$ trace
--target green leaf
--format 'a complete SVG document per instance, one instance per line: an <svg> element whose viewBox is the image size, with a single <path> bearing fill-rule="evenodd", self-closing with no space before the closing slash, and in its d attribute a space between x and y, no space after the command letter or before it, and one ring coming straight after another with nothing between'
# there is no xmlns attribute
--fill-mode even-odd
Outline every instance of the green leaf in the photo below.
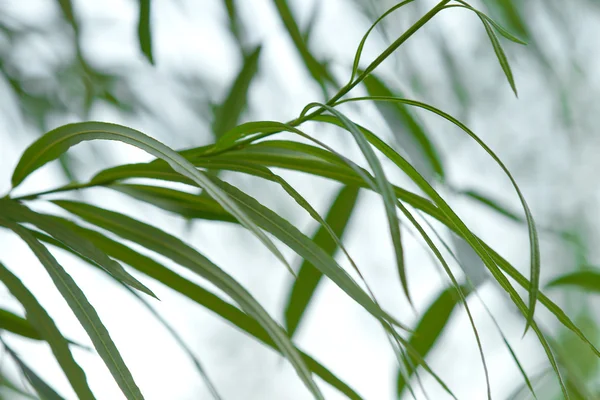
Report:
<svg viewBox="0 0 600 400"><path fill-rule="evenodd" d="M37 340L43 340L42 336L39 333L29 321L9 311L0 308L0 329L5 330L18 335L32 339Z"/></svg>
<svg viewBox="0 0 600 400"><path fill-rule="evenodd" d="M134 381L118 350L110 337L109 333L101 321L95 310L88 301L84 294L71 277L56 260L48 250L27 230L17 224L9 224L9 228L22 238L28 245L45 268L59 291L87 333L99 354L128 400L142 400L143 396Z"/></svg>
<svg viewBox="0 0 600 400"><path fill-rule="evenodd" d="M61 155L71 147L83 141L96 139L121 141L139 148L165 161L177 172L192 180L234 216L264 244L288 269L293 275L293 271L281 253L272 242L227 196L213 184L207 176L199 171L183 157L165 145L136 130L119 125L97 122L85 122L62 126L45 134L31 145L23 154L12 176L12 184L14 188L34 171Z"/></svg>
<svg viewBox="0 0 600 400"><path fill-rule="evenodd" d="M3 340L2 343L5 349L11 356L23 373L24 375L40 397L41 399L46 400L64 400L62 396L61 396L32 370L28 367L26 363L18 356L14 350L7 345Z"/></svg>
<svg viewBox="0 0 600 400"><path fill-rule="evenodd" d="M313 266L309 261L304 260L299 270L298 277L294 282L289 294L285 309L286 330L292 338L298 325L301 321L308 305L321 279L322 275L321 271ZM341 239L343 235L348 222L354 210L358 196L359 188L352 186L345 186L338 193L329 210L325 219L326 223L330 226L335 234ZM333 257L338 248L337 244L325 227L321 226L311 240L320 247L329 255Z"/></svg>
<svg viewBox="0 0 600 400"><path fill-rule="evenodd" d="M528 229L530 248L530 267L529 302L526 331L532 322L539 291L540 265L539 240L534 220L528 205L520 189L511 173L494 152L470 129L452 116L436 108L424 103L412 100L386 97L361 97L339 101L338 104L352 101L360 101L365 100L394 102L413 106L427 110L442 117L455 125L465 132L485 150L501 168L511 182L519 198L525 213ZM379 142L379 151L385 150L384 154L398 165L405 173L409 173L412 180L433 199L437 206L441 208L444 214L453 220L462 232L461 234L479 255L498 281L506 290L510 287L510 283L504 277L499 275L495 264L488 254L481 248L480 241L475 239L467 228L454 212L429 184L412 166L392 149L374 135L363 129L362 132L366 134L373 140Z"/></svg>
<svg viewBox="0 0 600 400"><path fill-rule="evenodd" d="M409 340L410 345L424 358L426 357L444 330L454 309L461 301L460 295L455 287L449 287L442 292L429 306L421 318ZM397 391L398 397L401 397L407 383L400 373L397 379ZM466 285L459 288L467 295L471 292ZM414 369L408 369L408 375L410 376L414 373Z"/></svg>
<svg viewBox="0 0 600 400"><path fill-rule="evenodd" d="M59 221L46 215L34 212L20 203L6 199L0 199L0 207L7 213L7 217L16 222L26 223L30 223L54 237L87 259L98 265L115 278L153 297L156 297L153 292L124 270L120 264L111 259L103 252L98 249L90 242L77 236L66 226Z"/></svg>
<svg viewBox="0 0 600 400"><path fill-rule="evenodd" d="M79 399L93 400L94 397L87 383L87 380L84 372L74 359L70 350L68 341L62 335L51 318L46 311L33 295L18 278L0 262L0 279L10 292L24 307L28 320L35 329L36 333L48 343L58 363L66 376ZM0 218L0 224L6 224Z"/></svg>
<svg viewBox="0 0 600 400"><path fill-rule="evenodd" d="M328 69L313 56L304 40L301 32L286 1L288 0L273 0L278 12L279 16L285 27L311 76L323 86L327 82L335 83L334 79L327 70Z"/></svg>
<svg viewBox="0 0 600 400"><path fill-rule="evenodd" d="M151 258L137 252L125 245L93 230L81 227L71 222L71 228L81 236L89 240L112 257L143 273L218 315L249 335L281 353L281 351L262 327L252 318L242 311L200 286L182 277ZM328 370L305 353L300 352L305 362L311 371L346 395L349 399L361 400L360 396L352 389ZM73 251L47 235L35 232L36 236L41 240L69 251Z"/></svg>
<svg viewBox="0 0 600 400"><path fill-rule="evenodd" d="M147 59L152 64L154 64L154 60L152 46L151 19L151 0L139 0L138 34L139 45L142 52Z"/></svg>
<svg viewBox="0 0 600 400"><path fill-rule="evenodd" d="M401 233L395 205L396 201L396 197L394 193L392 184L387 180L382 166L374 151L370 145L356 125L344 115L335 109L329 106L316 103L314 105L321 106L340 120L346 130L351 133L373 172L375 177L375 182L383 200L389 227L390 233L396 256L396 262L401 282L405 295L410 303L412 304L404 262L404 254L401 239Z"/></svg>
<svg viewBox="0 0 600 400"><path fill-rule="evenodd" d="M237 126L242 113L246 107L249 88L252 81L258 72L258 68L261 46L257 46L248 56L244 57L244 63L238 75L230 88L222 104L216 109L212 129L216 139L219 139L226 132Z"/></svg>
<svg viewBox="0 0 600 400"><path fill-rule="evenodd" d="M518 97L517 89L514 80L513 74L507 58L501 45L496 35L489 22L485 18L480 18L483 24L490 40L501 67L514 93Z"/></svg>
<svg viewBox="0 0 600 400"><path fill-rule="evenodd" d="M548 288L564 286L572 286L592 292L600 293L600 269L594 268L587 268L585 269L565 274L551 280L546 286Z"/></svg>
<svg viewBox="0 0 600 400"><path fill-rule="evenodd" d="M258 302L235 280L201 254L177 238L168 234L157 228L143 223L124 215L82 203L61 200L52 202L90 223L112 232L124 238L165 256L205 278L222 290L241 306L243 310L256 319L269 334L281 351L292 364L305 384L316 398L323 399L303 360L281 327L275 322Z"/></svg>
<svg viewBox="0 0 600 400"><path fill-rule="evenodd" d="M471 198L481 203L494 210L500 214L516 222L527 222L521 216L508 209L509 208L501 204L496 200L493 199L488 196L474 190L468 190L464 191L461 191L458 193Z"/></svg>

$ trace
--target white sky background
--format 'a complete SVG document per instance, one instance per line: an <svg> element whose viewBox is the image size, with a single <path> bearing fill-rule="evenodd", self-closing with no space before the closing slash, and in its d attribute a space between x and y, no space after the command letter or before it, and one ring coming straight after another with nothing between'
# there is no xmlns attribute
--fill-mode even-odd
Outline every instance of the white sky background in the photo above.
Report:
<svg viewBox="0 0 600 400"><path fill-rule="evenodd" d="M504 159L519 181L540 225L560 224L586 216L597 219L598 213L588 209L598 191L586 183L595 170L597 137L585 132L595 119L585 108L574 111L579 128L568 132L556 122L556 106L548 96L547 84L526 49L503 41L512 63L521 98L513 97L478 20L464 11L454 11L438 17L382 68L410 93L403 56L419 67L426 86L426 100L457 116L463 111L450 95L437 47L430 46L436 33L445 36L467 80L473 102L463 119ZM186 102L185 87L174 90L173 75L203 77L214 92L207 96L216 102L239 68L240 58L227 29L227 18L221 1L153 1L153 33L156 67L144 66L135 35L137 2L121 0L74 1L83 28L84 47L91 63L100 67L131 66L140 71L134 79L142 96L155 115L132 118L98 105L91 118L135 127L175 148L205 144L210 140L209 127ZM143 276L139 276L163 301L153 303L196 352L224 399L309 399L309 395L287 361L205 310ZM145 397L150 400L208 398L208 392L190 361L160 324L137 302L96 270L60 251L53 251L84 291L109 330ZM324 364L368 400L395 399L396 366L393 353L378 324L332 283L324 281L297 336L298 345ZM292 278L281 264L249 234L226 224L197 221L189 232L181 219L102 188L84 192L85 201L133 215L183 238L246 286L279 322ZM269 0L238 1L243 20L249 25L248 42L263 44L259 77L252 87L247 118L285 120L295 117L307 102L321 99L320 91L311 82ZM419 320L402 297L380 198L361 192L359 213L353 217L344 241L385 308L409 324ZM459 187L478 187L518 209L518 200L507 179L484 153L446 123L420 113L443 153L450 182ZM464 311L454 313L449 328L429 357L430 364L461 399L485 399L485 381L474 338ZM311 48L319 57L332 60L341 81L347 80L354 51L369 23L342 0L324 0ZM27 246L3 230L0 234L0 258L37 295L67 337L89 344L84 332ZM448 196L471 228L526 273L528 254L526 230L467 201ZM540 15L538 29L548 35L547 54L577 61L585 75L580 82L572 78L574 100L592 110L594 99L582 89L599 86L599 53L589 41L563 42L552 36L554 24ZM493 325L478 302L471 297L470 304L484 343L494 398L505 398L522 380ZM480 292L530 373L535 373L546 362L532 333L521 341L523 324L502 294L489 283ZM417 310L422 311L446 283L421 246L405 233L410 282ZM34 135L26 134L15 109L8 109L0 123L0 194L9 190L11 172ZM103 143L94 147L83 143L70 151L78 158L78 177L83 180L109 164L149 160L148 156L126 145ZM309 233L317 226L286 196L272 196L275 186L245 177L226 175L228 179ZM11 340L22 356L67 399L76 398L44 344ZM116 384L96 354L73 350L99 400L123 399ZM337 184L289 172L283 175L322 213L326 212ZM1 4L21 18L32 21L59 18L53 2L32 0L6 1ZM575 38L600 37L598 16L580 7L564 13ZM547 237L542 240L544 280L560 269L572 267L571 255ZM56 163L39 170L19 188L19 194L55 187L63 182ZM339 131L307 128L324 140L345 149L346 154L361 162L358 152ZM389 135L379 116L368 107L355 118ZM306 23L313 1L290 1L301 25ZM363 60L372 60L385 45L376 33L365 49ZM432 379L422 375L430 399L448 398ZM0 305L22 312L5 288L0 289ZM426 1L405 11L413 20L433 2ZM344 398L326 384L321 385L327 399ZM35 72L36 60L49 58L43 51L31 55L31 70ZM174 270L213 289L207 283L175 265ZM387 168L394 182L408 184L403 176ZM570 78L570 65L558 62L557 69ZM52 126L77 120L72 116L52 121ZM105 151L107 161L94 156L93 147ZM34 203L39 210L59 211L41 202ZM299 266L299 259L285 248L287 259ZM402 22L392 34L408 26L405 18ZM12 103L4 97L3 109Z"/></svg>

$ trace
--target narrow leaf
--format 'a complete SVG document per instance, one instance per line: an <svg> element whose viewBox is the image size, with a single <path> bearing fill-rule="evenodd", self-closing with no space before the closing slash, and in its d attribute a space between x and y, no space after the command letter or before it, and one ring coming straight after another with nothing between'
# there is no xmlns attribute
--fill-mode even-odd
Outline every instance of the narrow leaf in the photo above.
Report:
<svg viewBox="0 0 600 400"><path fill-rule="evenodd" d="M514 80L513 74L507 58L501 45L494 31L487 20L481 17L481 20L492 44L495 53L498 59L500 65L514 93L518 97L517 89Z"/></svg>
<svg viewBox="0 0 600 400"><path fill-rule="evenodd" d="M61 200L54 203L88 222L108 230L126 239L139 244L148 249L163 255L207 279L230 296L250 315L255 318L268 333L281 351L292 364L305 384L317 399L322 399L319 389L313 381L310 373L303 360L283 330L269 315L264 309L238 282L201 254L177 238L151 226L124 215L82 203Z"/></svg>
<svg viewBox="0 0 600 400"><path fill-rule="evenodd" d="M585 269L565 274L551 280L546 286L548 288L564 286L571 286L589 291L591 292L600 293L600 269L594 268L587 268Z"/></svg>
<svg viewBox="0 0 600 400"><path fill-rule="evenodd" d="M281 253L268 237L244 214L240 210L225 194L214 185L206 175L199 171L183 157L165 145L136 130L119 125L97 122L85 122L62 126L45 134L32 144L23 154L12 176L12 184L14 188L34 171L63 154L71 147L83 141L99 139L120 141L137 147L165 161L177 172L192 180L234 216L249 230L255 234L263 243L288 269L293 275L293 271Z"/></svg>
<svg viewBox="0 0 600 400"><path fill-rule="evenodd" d="M182 277L151 258L134 251L129 247L96 231L81 227L71 222L74 231L91 241L98 247L114 258L126 264L163 284L216 314L252 337L281 353L281 351L262 327L252 318L245 313L204 288ZM352 389L327 369L309 356L301 352L302 357L311 371L351 399L361 400L360 396ZM39 239L68 251L72 250L48 236L40 233L36 233Z"/></svg>
<svg viewBox="0 0 600 400"><path fill-rule="evenodd" d="M69 343L62 335L52 319L30 291L25 286L18 278L0 262L0 279L14 297L23 305L28 319L40 337L47 341L58 363L66 376L79 399L93 400L94 397L87 383L85 373L75 361L69 348ZM6 224L1 219L0 224Z"/></svg>
<svg viewBox="0 0 600 400"><path fill-rule="evenodd" d="M6 199L0 199L0 205L9 215L11 219L17 222L22 222L30 223L49 234L73 249L87 259L98 265L115 278L153 297L156 297L153 292L124 270L120 264L111 259L103 252L98 249L90 242L77 236L66 226L59 221L48 216L34 212L20 203Z"/></svg>
<svg viewBox="0 0 600 400"><path fill-rule="evenodd" d="M412 347L424 358L426 357L444 330L448 322L453 311L460 302L461 298L456 288L450 287L442 292L429 306L421 318L408 341ZM397 380L397 392L399 398L402 395L407 383L400 373ZM470 290L465 286L461 286L461 290L468 296ZM409 376L414 373L414 369L408 369Z"/></svg>
<svg viewBox="0 0 600 400"><path fill-rule="evenodd" d="M10 332L30 339L39 340L43 340L42 336L28 320L21 317L9 311L0 308L0 329L5 330Z"/></svg>
<svg viewBox="0 0 600 400"><path fill-rule="evenodd" d="M138 34L139 45L142 52L147 59L152 64L154 64L154 60L152 46L151 19L151 0L139 0Z"/></svg>
<svg viewBox="0 0 600 400"><path fill-rule="evenodd" d="M94 309L88 301L84 294L71 277L61 266L47 249L28 231L16 224L9 224L10 228L25 241L45 268L59 291L87 333L99 354L128 400L142 400L143 396L134 381L129 370L125 364L110 336Z"/></svg>

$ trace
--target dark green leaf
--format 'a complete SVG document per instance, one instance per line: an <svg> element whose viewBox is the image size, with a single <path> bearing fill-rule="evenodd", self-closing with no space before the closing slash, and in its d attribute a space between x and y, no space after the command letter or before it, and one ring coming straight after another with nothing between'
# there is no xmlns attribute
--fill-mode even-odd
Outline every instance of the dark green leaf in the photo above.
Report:
<svg viewBox="0 0 600 400"><path fill-rule="evenodd" d="M121 243L111 239L100 233L71 223L71 228L81 236L91 241L110 256L155 279L170 288L218 315L243 331L277 351L281 352L265 330L252 318L239 309L198 285L182 277L151 258L141 254ZM360 396L328 370L309 356L301 352L303 358L309 368L321 378L339 390L351 399L360 400ZM46 235L36 233L39 239L69 251L70 249Z"/></svg>
<svg viewBox="0 0 600 400"><path fill-rule="evenodd" d="M27 315L28 321L32 324L39 336L47 341L58 363L64 372L79 399L93 400L94 397L87 383L85 373L75 361L69 348L68 342L62 335L54 323L52 319L33 295L16 276L0 262L0 279L10 292L23 306ZM0 224L4 224L1 219Z"/></svg>
<svg viewBox="0 0 600 400"><path fill-rule="evenodd" d="M546 286L547 288L563 286L573 286L592 292L600 292L600 269L592 269L590 268L565 274L551 280Z"/></svg>
<svg viewBox="0 0 600 400"><path fill-rule="evenodd" d="M309 261L304 260L299 270L298 277L294 282L289 295L285 310L285 314L286 328L291 338L294 334L297 327L301 320L317 286L321 279L322 275L321 271L313 266ZM331 227L337 236L341 239L350 218L354 210L359 191L357 187L351 186L345 186L339 191L326 216L325 220ZM338 247L338 246L325 227L321 226L313 237L313 242L319 246L328 254L333 257Z"/></svg>
<svg viewBox="0 0 600 400"><path fill-rule="evenodd" d="M0 308L0 329L8 331L21 336L36 340L43 340L42 336L39 333L29 321L9 311Z"/></svg>
<svg viewBox="0 0 600 400"><path fill-rule="evenodd" d="M117 279L151 296L156 297L153 292L124 270L120 264L109 258L106 254L95 247L91 242L79 237L60 221L53 219L47 215L36 213L19 203L6 199L1 199L0 205L7 214L9 218L17 222L26 223L30 223L54 237L83 256L85 258L100 266L107 272Z"/></svg>
<svg viewBox="0 0 600 400"><path fill-rule="evenodd" d="M59 291L87 333L95 347L127 399L132 400L142 400L143 396L134 381L118 350L96 312L83 293L71 277L61 266L47 249L25 228L13 223L9 224L9 228L22 238L28 245L45 268Z"/></svg>
<svg viewBox="0 0 600 400"><path fill-rule="evenodd" d="M249 314L256 319L267 332L282 352L295 368L300 377L315 397L321 399L322 395L313 381L309 370L293 345L283 330L269 315L264 309L239 283L213 263L194 249L177 238L166 233L159 229L118 213L81 203L60 200L53 203L93 224L108 230L124 238L165 256L205 278L210 281L230 296Z"/></svg>
<svg viewBox="0 0 600 400"><path fill-rule="evenodd" d="M456 288L450 286L440 294L429 306L421 318L409 340L410 345L423 357L426 357L444 330L454 309L460 303L461 298ZM397 380L397 393L400 398L406 386L406 381L400 373ZM468 296L470 290L465 286L461 286L461 290ZM412 376L414 369L409 369L408 374Z"/></svg>
<svg viewBox="0 0 600 400"><path fill-rule="evenodd" d="M147 59L152 64L154 64L154 60L152 48L151 18L151 0L139 0L138 36L139 45L142 52Z"/></svg>
<svg viewBox="0 0 600 400"><path fill-rule="evenodd" d="M83 141L90 140L113 140L123 142L139 148L167 162L174 170L195 182L237 219L243 225L257 236L263 243L288 269L293 275L293 271L281 253L268 237L257 227L255 223L240 211L237 205L212 183L208 177L198 170L183 157L165 145L136 130L119 125L97 122L85 122L62 126L45 134L30 146L23 154L12 176L12 184L14 188L34 171L63 154L71 147Z"/></svg>

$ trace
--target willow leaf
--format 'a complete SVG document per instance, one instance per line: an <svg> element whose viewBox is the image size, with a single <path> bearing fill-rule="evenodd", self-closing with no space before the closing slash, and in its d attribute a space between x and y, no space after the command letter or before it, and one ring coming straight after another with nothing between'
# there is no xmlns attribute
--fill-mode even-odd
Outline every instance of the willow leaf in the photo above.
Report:
<svg viewBox="0 0 600 400"><path fill-rule="evenodd" d="M63 154L71 147L83 141L100 139L105 140L115 140L135 146L167 162L174 170L195 182L230 213L238 219L240 223L256 235L274 255L282 261L293 275L293 271L281 253L273 243L227 196L212 183L208 177L197 169L179 154L160 142L136 130L121 125L96 122L85 122L62 126L45 134L32 144L23 154L12 176L12 184L14 188L34 171Z"/></svg>
<svg viewBox="0 0 600 400"><path fill-rule="evenodd" d="M10 228L25 241L45 268L59 291L87 333L98 353L106 365L124 394L128 400L142 400L143 397L132 376L110 336L93 307L88 301L84 294L71 277L56 260L48 250L27 230L17 224L10 224Z"/></svg>
<svg viewBox="0 0 600 400"><path fill-rule="evenodd" d="M42 336L28 320L21 317L11 312L4 309L0 309L0 330L5 330L23 337L36 340L43 340Z"/></svg>
<svg viewBox="0 0 600 400"><path fill-rule="evenodd" d="M0 205L8 214L11 219L17 222L22 222L30 223L49 234L73 249L87 259L98 265L115 278L153 297L156 297L153 292L124 270L121 265L108 257L105 253L98 249L90 242L77 236L66 226L60 222L45 215L34 212L20 203L6 199L0 199Z"/></svg>
<svg viewBox="0 0 600 400"><path fill-rule="evenodd" d="M502 47L493 29L485 18L481 18L481 20L492 44L495 53L498 59L500 65L512 89L516 96L519 96L517 90L512 71L510 65Z"/></svg>
<svg viewBox="0 0 600 400"><path fill-rule="evenodd" d="M119 260L146 275L162 283L166 286L216 314L252 337L281 353L281 351L262 327L252 318L245 313L209 291L179 275L153 259L137 252L127 246L96 231L79 226L71 222L72 229L89 240L112 257ZM305 362L311 371L352 400L361 400L360 396L346 384L338 378L326 368L304 353L300 352ZM68 251L72 251L61 243L46 235L35 232L39 239Z"/></svg>
<svg viewBox="0 0 600 400"><path fill-rule="evenodd" d="M320 106L338 118L346 130L351 133L373 172L375 177L375 182L383 200L389 227L391 237L394 248L396 258L396 262L403 290L409 302L412 303L408 283L404 261L404 253L401 238L401 232L395 206L396 200L394 193L392 184L387 180L382 165L371 146L357 126L343 114L331 107L326 105L315 103L315 105Z"/></svg>
<svg viewBox="0 0 600 400"><path fill-rule="evenodd" d="M250 315L255 318L268 333L281 351L292 364L305 384L316 398L322 399L319 389L313 381L310 373L303 360L283 330L269 315L264 309L239 283L204 256L177 238L166 233L159 229L118 213L82 203L61 200L53 202L68 211L92 224L108 230L124 238L165 256L207 279L230 296L235 301Z"/></svg>
<svg viewBox="0 0 600 400"><path fill-rule="evenodd" d="M313 78L323 86L327 82L334 82L332 77L323 64L322 64L313 56L304 40L301 32L286 1L288 0L273 0L278 12L279 16L292 40L304 63L307 69Z"/></svg>
<svg viewBox="0 0 600 400"><path fill-rule="evenodd" d="M321 279L322 275L321 271L314 267L309 261L304 260L298 273L298 277L294 282L289 294L285 309L285 314L286 328L291 338L293 336L305 313L307 307ZM359 188L352 186L345 186L338 193L329 210L325 219L326 223L332 228L337 237L342 238L348 222L354 210L358 196ZM333 257L339 246L324 226L321 226L311 240L319 246L328 254Z"/></svg>
<svg viewBox="0 0 600 400"><path fill-rule="evenodd" d="M154 59L152 45L151 20L151 0L139 0L138 34L139 45L142 52L147 59L152 64L154 64Z"/></svg>
<svg viewBox="0 0 600 400"><path fill-rule="evenodd" d="M424 358L426 357L444 330L455 307L460 303L461 299L457 289L453 287L449 287L442 292L429 306L421 318L408 341L412 347ZM406 387L406 382L402 374L399 374L397 380L397 392L399 398ZM462 289L466 296L470 293L466 286L461 286L460 291ZM409 376L414 373L414 369L408 369Z"/></svg>
<svg viewBox="0 0 600 400"><path fill-rule="evenodd" d="M555 278L546 284L547 288L566 286L571 286L583 289L591 292L600 293L600 269L594 268L587 268L585 269L565 274Z"/></svg>
<svg viewBox="0 0 600 400"><path fill-rule="evenodd" d="M74 359L70 350L68 341L64 338L47 312L34 296L16 276L0 262L0 279L10 292L24 307L28 320L40 337L47 341L58 363L66 376L79 399L91 400L95 399L87 383L87 380L84 372Z"/></svg>
<svg viewBox="0 0 600 400"><path fill-rule="evenodd" d="M525 332L532 321L539 291L540 263L539 240L534 220L528 205L516 181L508 169L491 149L470 129L452 116L436 108L424 103L412 100L376 96L341 100L338 104L350 101L360 101L365 100L394 102L413 106L424 109L436 114L457 126L466 133L484 149L500 167L509 179L519 198L526 217L528 229L530 249L530 265L529 306ZM411 177L413 180L420 181L419 187L423 190L427 189L427 194L437 199L436 204L443 209L444 213L449 216L456 216L455 220L464 232L468 234L468 230L452 210L426 181L422 179L416 170L409 164L405 162L405 172L410 169L414 170ZM468 242L474 248L493 274L496 268L494 263L486 253L481 251L478 241L471 238ZM387 149L388 155L395 153L396 161L402 158L392 149ZM494 275L497 279L502 277Z"/></svg>

